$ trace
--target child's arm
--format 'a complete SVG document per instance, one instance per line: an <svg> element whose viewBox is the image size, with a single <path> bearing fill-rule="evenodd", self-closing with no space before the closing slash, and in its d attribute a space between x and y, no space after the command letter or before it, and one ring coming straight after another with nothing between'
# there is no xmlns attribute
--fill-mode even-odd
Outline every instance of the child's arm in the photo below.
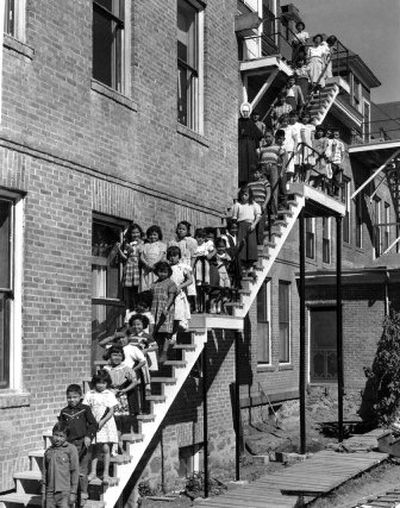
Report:
<svg viewBox="0 0 400 508"><path fill-rule="evenodd" d="M89 447L96 434L97 428L97 422L89 406L88 408L87 406L85 415L86 417L86 433L84 439L84 443L87 449Z"/></svg>
<svg viewBox="0 0 400 508"><path fill-rule="evenodd" d="M254 213L255 217L253 222L250 227L250 231L254 231L261 217L260 208L255 202L254 204Z"/></svg>
<svg viewBox="0 0 400 508"><path fill-rule="evenodd" d="M106 413L103 417L99 422L98 426L98 430L102 430L100 429L113 417L114 413L114 406L108 408Z"/></svg>
<svg viewBox="0 0 400 508"><path fill-rule="evenodd" d="M99 341L98 345L104 348L106 347L106 345L112 342L113 342L114 338L113 336L109 336Z"/></svg>
<svg viewBox="0 0 400 508"><path fill-rule="evenodd" d="M174 284L168 291L168 299L166 305L165 310L163 313L163 314L167 314L174 302L177 292L177 286Z"/></svg>
<svg viewBox="0 0 400 508"><path fill-rule="evenodd" d="M152 265L148 264L145 257L144 252L142 249L140 255L140 260L142 264L143 264L145 268L150 269L152 268Z"/></svg>
<svg viewBox="0 0 400 508"><path fill-rule="evenodd" d="M265 198L264 202L262 206L262 211L265 212L268 204L270 200L271 196L271 188L269 183L266 183L265 186Z"/></svg>
<svg viewBox="0 0 400 508"><path fill-rule="evenodd" d="M126 376L125 376L128 381L130 381L130 383L124 388L120 390L119 389L119 394L125 394L127 393L137 386L138 382L138 380L135 373L134 375L134 373L133 369L127 369Z"/></svg>
<svg viewBox="0 0 400 508"><path fill-rule="evenodd" d="M178 291L183 289L189 286L193 283L193 277L191 273L192 272L187 271L185 274L185 280L179 285L178 286Z"/></svg>

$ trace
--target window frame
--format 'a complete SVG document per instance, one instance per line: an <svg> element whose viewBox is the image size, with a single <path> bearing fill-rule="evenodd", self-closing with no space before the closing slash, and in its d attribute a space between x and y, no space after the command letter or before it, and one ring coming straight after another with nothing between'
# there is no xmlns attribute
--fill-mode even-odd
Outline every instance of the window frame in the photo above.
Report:
<svg viewBox="0 0 400 508"><path fill-rule="evenodd" d="M322 217L322 262L326 264L331 264L331 217ZM326 226L324 225L326 220ZM327 233L327 235L324 234Z"/></svg>
<svg viewBox="0 0 400 508"><path fill-rule="evenodd" d="M5 347L8 359L5 359L7 379L1 380L0 385L0 393L7 391L22 391L23 387L22 370L22 296L24 237L24 203L23 196L12 192L0 189L0 200L9 202L11 206L10 221L10 250L9 254L10 266L10 274L9 288L3 288L2 293L9 293L7 300L9 306L8 313L7 343Z"/></svg>
<svg viewBox="0 0 400 508"><path fill-rule="evenodd" d="M306 258L314 260L315 258L315 219L311 217L305 217L305 254Z"/></svg>
<svg viewBox="0 0 400 508"><path fill-rule="evenodd" d="M345 205L345 214L343 218L343 224L342 237L343 243L350 244L351 242L351 212L350 185L351 181L349 177L343 176L342 197L341 195L342 201Z"/></svg>
<svg viewBox="0 0 400 508"><path fill-rule="evenodd" d="M3 12L4 19L1 20L3 24L3 29L4 33L22 42L25 42L25 34L26 12L26 0L5 0L4 5L4 14ZM13 13L13 19L12 23L13 25L12 29L8 29L7 17L10 21L10 11L14 12Z"/></svg>
<svg viewBox="0 0 400 508"><path fill-rule="evenodd" d="M383 206L384 214L384 221L386 225L384 226L383 243L382 252L386 251L390 244L390 226L387 224L390 224L390 213L391 207L389 203L385 201L384 202Z"/></svg>
<svg viewBox="0 0 400 508"><path fill-rule="evenodd" d="M179 58L177 53L177 123L201 135L204 135L204 22L205 10L203 5L195 0L177 0L177 47L179 42L178 31L178 15L180 3L188 5L196 11L195 24L195 38L196 66L194 67L187 62ZM187 101L186 107L189 111L188 103L193 102L194 104L193 111L193 119L185 123L180 120L179 113L180 67L195 73L197 81L195 84L192 99Z"/></svg>
<svg viewBox="0 0 400 508"><path fill-rule="evenodd" d="M263 359L260 359L259 349L257 346L257 365L262 366L272 365L271 348L271 279L266 279L261 286L257 294L257 345L260 339L260 335L258 333L258 329L260 324L265 323L267 327L268 336L268 340L265 349L265 341L263 342L264 346L263 348L264 352ZM259 307L260 303L259 301L260 295L262 295L263 301L263 316L259 316ZM267 353L265 356L265 350L266 349ZM267 360L264 358L267 357Z"/></svg>
<svg viewBox="0 0 400 508"><path fill-rule="evenodd" d="M361 193L356 196L355 211L355 246L359 249L363 249L363 197Z"/></svg>
<svg viewBox="0 0 400 508"><path fill-rule="evenodd" d="M103 86L113 91L129 97L131 94L131 25L130 21L131 17L131 2L128 0L111 0L114 2L123 2L123 18L116 16L114 12L109 11L105 7L98 3L99 0L92 0L92 5L93 19L96 10L101 12L116 23L122 24L121 33L119 54L113 55L111 65L112 67L116 65L116 61L119 60L120 70L112 70L112 74L111 85L94 76L94 22L92 32L92 79ZM118 47L114 51L118 53ZM119 43L114 41L116 45Z"/></svg>
<svg viewBox="0 0 400 508"><path fill-rule="evenodd" d="M291 341L292 337L291 328L291 301L292 303L291 294L291 282L286 280L279 280L278 285L278 290L279 300L278 304L279 336L279 365L287 365L291 364L291 356L292 352ZM281 287L287 287L287 309L288 321L281 321ZM284 324L287 326L287 360L281 358L282 349L281 346L281 325Z"/></svg>
<svg viewBox="0 0 400 508"><path fill-rule="evenodd" d="M375 223L373 229L374 233L373 234L373 250L374 260L380 257L382 253L382 235L381 226L375 226L381 223L382 211L381 206L382 208L382 200L379 196L375 195L373 198L374 214Z"/></svg>

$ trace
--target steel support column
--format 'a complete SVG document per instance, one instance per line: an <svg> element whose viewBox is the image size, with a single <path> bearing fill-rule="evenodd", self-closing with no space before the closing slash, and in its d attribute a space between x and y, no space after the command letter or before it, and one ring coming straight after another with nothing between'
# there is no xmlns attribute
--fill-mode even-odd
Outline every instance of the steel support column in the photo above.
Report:
<svg viewBox="0 0 400 508"><path fill-rule="evenodd" d="M204 497L208 499L209 493L209 479L208 456L208 409L207 400L208 366L207 344L205 344L203 351L203 360L202 364L203 378L202 394L203 396L203 457L204 479Z"/></svg>
<svg viewBox="0 0 400 508"><path fill-rule="evenodd" d="M305 409L306 401L306 348L305 325L306 312L305 301L305 242L304 238L305 228L305 220L303 211L301 211L299 217L299 246L300 268L300 331L299 382L300 408L300 454L306 454L306 413Z"/></svg>
<svg viewBox="0 0 400 508"><path fill-rule="evenodd" d="M336 299L336 310L337 342L337 365L338 399L338 438L339 442L343 442L343 405L344 385L343 362L343 331L342 308L342 267L342 217L337 215L336 220Z"/></svg>

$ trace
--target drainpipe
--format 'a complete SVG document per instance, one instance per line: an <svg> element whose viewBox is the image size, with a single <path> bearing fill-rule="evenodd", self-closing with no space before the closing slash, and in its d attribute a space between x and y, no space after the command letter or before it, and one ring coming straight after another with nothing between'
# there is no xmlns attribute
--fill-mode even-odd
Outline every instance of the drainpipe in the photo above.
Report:
<svg viewBox="0 0 400 508"><path fill-rule="evenodd" d="M390 304L389 297L389 289L390 275L388 271L386 269L385 276L384 289L384 293L385 307L384 305L385 316L388 316L389 314L389 308Z"/></svg>

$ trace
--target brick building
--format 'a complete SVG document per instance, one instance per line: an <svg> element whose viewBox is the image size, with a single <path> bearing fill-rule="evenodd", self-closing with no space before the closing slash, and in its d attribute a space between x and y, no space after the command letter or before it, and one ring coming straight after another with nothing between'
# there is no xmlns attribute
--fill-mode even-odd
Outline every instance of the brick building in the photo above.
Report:
<svg viewBox="0 0 400 508"><path fill-rule="evenodd" d="M144 228L158 223L166 240L172 239L177 221L186 219L196 226L219 226L237 188L237 121L239 105L246 100L265 114L292 71L289 65L294 26L300 15L293 6L279 6L279 2L241 1L237 3L184 0L162 3L101 0L79 0L69 5L52 0L37 3L5 1L0 15L5 15L1 57L0 192L0 259L4 269L0 286L0 436L0 491L12 489L14 472L28 468L27 451L41 446L43 432L51 426L65 401L65 385L89 378L97 355L97 341L120 325L124 309L119 286L119 268L108 263L109 250L132 219ZM364 153L372 150L378 160L395 152L392 145L384 148L362 145L344 161L345 182L340 200L330 199L314 189L292 187L297 198L273 245L266 246L260 258L258 281L243 288L243 303L229 316L196 316L191 323L192 343L182 344L183 354L154 393L154 418L142 423L144 437L132 436L128 445L135 462L115 466L120 485L106 490L104 501L110 506L143 475L155 484L175 485L179 478L199 467L204 445L201 367L200 354L206 350L210 468L234 463L235 438L232 414L231 386L235 379L234 343L239 329L245 328L239 345L241 402L244 417L266 404L265 393L273 404L297 398L299 370L298 231L296 219L303 207L307 215L306 230L310 340L309 381L318 385L335 380L332 336L322 345L312 333L322 312L330 320L334 312L331 280L335 264L334 216L343 215L343 268L349 281L344 298L344 327L346 364L345 374L347 386L359 389L362 364L372 359L386 303L381 271L372 265L395 237L380 226L370 209L350 200L351 195L375 168L374 161L366 167ZM349 144L353 127L360 128L368 113L369 90L380 82L356 54L344 69L339 58L327 92L327 103L313 105L320 121L340 129L344 140ZM376 192L380 199L375 211L389 223L398 220L389 186L385 181ZM15 477L19 483L38 479L35 472ZM364 343L367 328L369 340L361 362L357 349ZM323 355L322 369L311 353ZM364 269L368 264L376 277L372 280ZM31 461L42 455L32 453Z"/></svg>

